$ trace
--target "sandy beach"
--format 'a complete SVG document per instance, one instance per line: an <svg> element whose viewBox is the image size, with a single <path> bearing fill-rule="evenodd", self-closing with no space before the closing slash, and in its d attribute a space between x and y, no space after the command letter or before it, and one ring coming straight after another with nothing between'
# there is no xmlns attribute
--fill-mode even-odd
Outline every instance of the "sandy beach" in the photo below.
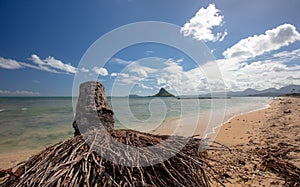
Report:
<svg viewBox="0 0 300 187"><path fill-rule="evenodd" d="M19 163L24 161L31 157L32 156L36 154L42 150L29 150L27 151L23 151L7 153L0 153L0 170L2 169L6 169L8 168L13 167Z"/></svg>
<svg viewBox="0 0 300 187"><path fill-rule="evenodd" d="M244 114L239 115L233 118L221 127L216 137L215 141L224 145L226 147L220 149L207 151L210 159L210 165L219 174L215 177L226 186L284 186L288 178L286 173L291 169L296 168L296 175L300 166L300 152L299 148L300 134L300 98L284 97L286 98L278 98L274 100L269 108ZM27 159L40 150L33 150L6 154L0 154L0 169L5 169L13 166ZM270 170L265 159L269 154L274 155L278 154L280 158L279 162L291 164L290 168L283 168L278 165L279 169ZM168 133L167 128L162 128L160 133ZM213 186L222 186L216 182L213 182ZM273 166L276 168L276 164Z"/></svg>
<svg viewBox="0 0 300 187"><path fill-rule="evenodd" d="M293 183L289 185L290 175L300 176L300 152L299 148L300 140L300 98L284 97L286 98L278 98L274 100L269 108L237 116L222 126L215 140L216 141L228 147L230 149L224 149L208 151L209 157L215 159L211 163L214 169L219 172L219 180L226 186L275 186L296 185ZM222 186L215 182L213 186ZM299 182L296 186L300 186Z"/></svg>

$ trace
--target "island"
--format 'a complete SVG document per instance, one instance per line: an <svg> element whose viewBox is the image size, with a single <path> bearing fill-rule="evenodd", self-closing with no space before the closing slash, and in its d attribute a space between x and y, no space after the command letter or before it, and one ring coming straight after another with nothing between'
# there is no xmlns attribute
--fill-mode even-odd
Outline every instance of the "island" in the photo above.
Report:
<svg viewBox="0 0 300 187"><path fill-rule="evenodd" d="M152 96L149 97L176 97L174 95L170 93L166 90L163 88L161 88L158 93Z"/></svg>

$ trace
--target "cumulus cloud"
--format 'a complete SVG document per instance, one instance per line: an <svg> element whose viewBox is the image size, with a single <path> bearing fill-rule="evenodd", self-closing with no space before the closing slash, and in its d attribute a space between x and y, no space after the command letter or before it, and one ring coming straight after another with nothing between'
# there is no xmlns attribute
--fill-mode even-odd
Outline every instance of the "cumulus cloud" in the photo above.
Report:
<svg viewBox="0 0 300 187"><path fill-rule="evenodd" d="M292 24L284 24L267 31L264 34L251 36L241 40L230 48L223 52L225 58L217 60L219 66L228 90L243 90L247 88L264 89L272 87L279 88L291 84L300 84L300 67L299 63L300 57L300 49L289 51L276 52L276 50L300 40L300 34Z"/></svg>
<svg viewBox="0 0 300 187"><path fill-rule="evenodd" d="M256 57L265 53L280 49L281 47L286 46L298 40L300 40L300 35L298 31L296 29L294 25L288 24L284 24L270 30L267 30L264 34L251 36L247 38L240 40L238 43L227 49L223 52L223 55L226 59L233 58L247 59Z"/></svg>
<svg viewBox="0 0 300 187"><path fill-rule="evenodd" d="M222 90L224 83L228 91L241 91L248 88L252 88L260 90L273 87L278 88L291 84L300 84L300 49L296 49L291 51L275 51L282 47L290 45L300 39L300 35L292 24L283 24L273 29L265 31L265 34L251 36L239 42L232 47L227 49L223 54L225 58L216 60L215 62L209 62L198 67L190 68L187 70L184 69L183 59L160 59L148 58L151 60L138 60L129 64L123 72L114 74L116 81L124 85L129 84L133 85L138 85L141 90L147 90L154 88L164 87L171 91L177 95L197 94L210 92L211 89L216 90ZM217 63L222 74L223 80L215 79L210 76L210 80L208 80L204 73L212 75L216 70L212 65ZM120 63L125 60L120 59Z"/></svg>
<svg viewBox="0 0 300 187"><path fill-rule="evenodd" d="M152 90L153 88L164 87L172 91L177 95L192 94L190 93L196 94L202 90L207 89L207 85L205 81L205 77L200 68L195 68L188 71L184 70L181 63L184 59L177 59L179 60L171 59L160 59L159 61L155 61L158 59L151 58L150 61L136 61L124 69L123 72L116 74L117 76L115 83L115 85L124 85L124 84L129 86L138 85L141 89Z"/></svg>
<svg viewBox="0 0 300 187"><path fill-rule="evenodd" d="M137 76L142 77L140 78L144 78L148 77L149 74L154 73L158 70L155 69L150 67L140 65L138 62L133 62L130 67L129 70L129 72L137 74Z"/></svg>
<svg viewBox="0 0 300 187"><path fill-rule="evenodd" d="M100 67L94 67L92 70L99 75L103 76L107 76L108 74L108 72L106 68Z"/></svg>
<svg viewBox="0 0 300 187"><path fill-rule="evenodd" d="M18 90L14 91L4 90L0 90L0 95L3 96L33 96L40 95L40 93L38 92L29 91L25 90Z"/></svg>
<svg viewBox="0 0 300 187"><path fill-rule="evenodd" d="M210 4L207 8L202 8L197 12L193 18L192 18L186 23L184 25L181 29L181 34L182 32L184 36L192 36L192 37L197 40L210 41L216 42L214 41L223 41L226 35L227 35L227 31L215 33L213 33L213 28L219 26L221 26L223 21L224 16L220 14L220 10L217 9L214 4Z"/></svg>
<svg viewBox="0 0 300 187"><path fill-rule="evenodd" d="M253 61L253 59L246 61L240 60L236 58L226 59L219 59L214 62L210 62L200 66L185 70L182 63L178 63L178 60L170 59L164 59L164 61L159 62L159 67L149 63L140 63L137 61L133 64L134 68L129 67L120 73L116 73L116 83L120 83L130 85L138 85L140 89L149 90L152 88L164 87L171 91L177 95L185 95L206 93L212 90L216 91L224 89L224 83L227 90L232 91L240 91L248 88L252 88L260 90L273 87L278 88L291 84L300 84L300 63L290 63L291 55L296 62L300 60L299 50L294 50L294 51L271 54L263 60ZM213 80L211 75L209 81L204 73L214 73L216 70L212 64L216 64L217 63L222 74L223 80L219 79Z"/></svg>
<svg viewBox="0 0 300 187"><path fill-rule="evenodd" d="M300 84L300 65L296 63L294 64L287 65L287 63L290 63L290 57L280 58L276 57L279 55L281 56L283 53L279 54L275 54L271 55L267 58L262 60L252 62L246 61L241 61L235 58L231 59L222 59L216 60L222 73L224 81L228 90L238 91L239 90L243 90L247 88L252 88L260 90L273 87L278 88L291 84ZM293 58L296 60L300 60L300 55L297 59Z"/></svg>

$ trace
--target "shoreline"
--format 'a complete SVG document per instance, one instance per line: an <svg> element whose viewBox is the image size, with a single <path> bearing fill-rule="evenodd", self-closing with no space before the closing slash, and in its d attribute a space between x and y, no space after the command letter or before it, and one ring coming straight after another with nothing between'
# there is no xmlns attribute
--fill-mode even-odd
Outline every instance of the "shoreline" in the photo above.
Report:
<svg viewBox="0 0 300 187"><path fill-rule="evenodd" d="M220 125L216 127L213 128L211 133L207 133L205 137L203 138L209 137L209 135L217 134L215 135L217 135L219 130L215 130L217 129L221 129L223 125L224 125L230 122L235 118L243 115L247 115L247 114L259 111L262 111L267 109L271 107L271 103L275 100L273 98L269 103L262 107L257 109L250 110L248 111L235 114L232 115L234 116L229 117L228 115L228 119ZM224 119L226 118L225 116Z"/></svg>
<svg viewBox="0 0 300 187"><path fill-rule="evenodd" d="M189 136L199 137L204 138L212 136L217 136L220 128L231 120L238 116L242 115L256 111L263 110L271 105L267 105L257 109L251 110L244 112L240 112L226 116L226 109L224 114L222 117L222 123L218 126L207 129L209 125L204 125L209 123L210 119L210 112L208 111L201 113L189 115L182 118L176 119L169 119L165 121L157 127L141 127L136 129L136 130L144 132L162 135L171 135L177 132L176 135ZM0 169L6 169L12 167L18 163L23 161L44 149L40 148L38 149L29 149L18 151L17 150L3 153L0 153ZM195 128L191 135L191 128Z"/></svg>
<svg viewBox="0 0 300 187"><path fill-rule="evenodd" d="M166 121L165 121L155 129L151 131L144 131L148 133L153 133L163 135L174 135L174 131L178 131L182 133L178 134L175 135L190 135L190 130L188 127L192 123L188 121L195 121L191 119L197 119L196 129L195 130L192 136L195 137L199 137L204 138L217 136L218 132L221 127L237 117L258 111L264 110L270 108L271 104L274 100L275 99L271 99L263 106L258 107L260 108L250 109L244 109L241 111L234 112L231 114L227 114L226 116L226 111L225 109L225 114L221 114L223 115L221 124L215 126L208 129L210 125L206 125L210 122L211 113L208 111L201 113L189 115L182 118L170 119ZM206 117L202 118L200 118L204 116ZM182 122L182 121L186 121L187 122ZM140 130L144 130L142 129L137 129Z"/></svg>
<svg viewBox="0 0 300 187"><path fill-rule="evenodd" d="M288 177L294 175L290 173L295 169L285 168L287 166L300 167L300 152L294 151L295 147L299 147L300 135L300 98L284 97L279 97L272 101L269 107L262 110L258 110L235 116L226 123L220 127L214 140L229 149L224 148L219 150L208 150L208 156L216 161L210 161L210 163L223 177L218 179L227 187L244 186L285 186L294 180ZM222 185L213 182L213 186L220 186ZM275 156L279 154L280 156Z"/></svg>
<svg viewBox="0 0 300 187"><path fill-rule="evenodd" d="M220 143L225 143L225 146L229 146L226 141L223 141L229 137L225 137L227 133L228 135L229 133L228 128L233 129L229 132L234 131L236 135L237 131L236 133L237 130L240 135L245 135L248 133L242 133L241 130L249 129L251 127L258 128L255 126L257 126L256 122L261 123L262 123L264 117L261 115L268 109L273 110L272 107L272 102L266 106L262 108L252 110L247 112L243 112L239 114L237 114L231 117L221 125L219 125L221 126L214 128L218 130L210 135L214 135L215 139L214 140ZM250 123L242 126L249 126L247 127L242 127L240 123L246 122ZM243 141L242 141L238 143L245 142ZM242 129L237 129L239 127Z"/></svg>
<svg viewBox="0 0 300 187"><path fill-rule="evenodd" d="M259 186L298 186L300 178L300 152L299 148L300 136L300 98L285 97L275 99L270 105L270 107L236 115L226 123L219 128L215 141L218 146L209 147L203 154L205 155L203 169L208 172L212 180L212 186L222 186L219 182L228 187ZM40 150L35 151L23 151L18 153L6 154L0 154L2 170L13 167L18 163L24 162L31 156L41 151Z"/></svg>

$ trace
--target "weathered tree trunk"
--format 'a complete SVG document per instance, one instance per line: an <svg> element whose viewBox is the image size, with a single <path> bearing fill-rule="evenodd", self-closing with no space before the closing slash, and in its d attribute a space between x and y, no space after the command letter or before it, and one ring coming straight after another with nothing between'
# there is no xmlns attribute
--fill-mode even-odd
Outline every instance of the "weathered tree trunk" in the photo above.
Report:
<svg viewBox="0 0 300 187"><path fill-rule="evenodd" d="M74 136L84 133L90 129L95 129L95 128L99 129L104 127L107 131L111 132L114 128L114 124L113 111L109 108L105 92L104 86L99 82L94 81L91 81L80 84L80 92L77 104L76 111L75 121L73 123L73 128L75 129Z"/></svg>

